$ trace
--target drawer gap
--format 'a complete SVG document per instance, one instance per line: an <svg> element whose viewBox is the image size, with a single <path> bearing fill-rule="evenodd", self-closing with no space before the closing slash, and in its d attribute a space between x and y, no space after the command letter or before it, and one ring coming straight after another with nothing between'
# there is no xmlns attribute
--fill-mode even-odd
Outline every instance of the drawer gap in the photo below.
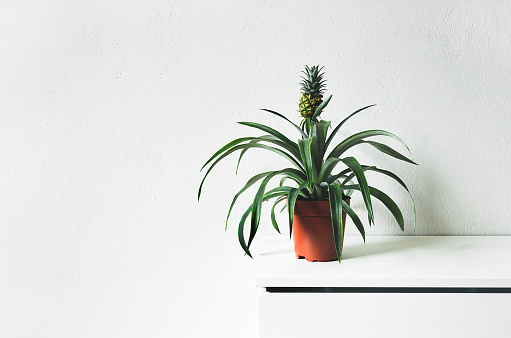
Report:
<svg viewBox="0 0 511 338"><path fill-rule="evenodd" d="M469 288L465 287L265 287L266 291L272 293L511 293L511 288L479 287L473 287Z"/></svg>

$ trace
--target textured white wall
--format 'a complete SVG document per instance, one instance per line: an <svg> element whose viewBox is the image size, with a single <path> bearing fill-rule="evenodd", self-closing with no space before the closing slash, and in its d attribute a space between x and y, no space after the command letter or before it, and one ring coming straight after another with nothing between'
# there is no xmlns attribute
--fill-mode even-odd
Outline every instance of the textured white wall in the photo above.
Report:
<svg viewBox="0 0 511 338"><path fill-rule="evenodd" d="M131 336L194 336L255 337L256 323L255 265L238 247L235 228L241 208L236 209L229 230L223 231L225 215L232 195L254 172L284 164L277 158L255 152L243 162L238 177L233 176L236 159L226 160L210 177L199 205L196 199L200 166L215 150L235 137L258 133L238 125L234 121L256 121L273 124L295 138L294 131L281 121L258 111L261 106L277 110L296 120L299 73L305 64L324 64L332 101L323 116L336 122L357 108L377 102L378 106L350 121L343 136L366 127L394 131L409 144L419 168L391 160L370 149L359 155L365 160L396 171L407 183L416 199L418 220L416 234L511 234L510 180L511 68L511 1L392 1L257 1L108 2L55 0L42 2L15 1L0 3L0 271L0 335L8 337ZM376 226L368 234L401 234L387 213L379 207ZM410 206L403 191L386 180L370 177L376 185L384 188L405 207L406 217L410 222Z"/></svg>

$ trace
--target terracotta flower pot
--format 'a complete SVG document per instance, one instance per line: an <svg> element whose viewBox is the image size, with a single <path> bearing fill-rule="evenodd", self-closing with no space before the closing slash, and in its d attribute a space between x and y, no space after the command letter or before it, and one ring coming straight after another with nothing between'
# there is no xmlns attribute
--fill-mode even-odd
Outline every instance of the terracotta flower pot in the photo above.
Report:
<svg viewBox="0 0 511 338"><path fill-rule="evenodd" d="M293 239L296 258L305 258L308 262L317 261L321 262L334 261L338 259L335 247L334 240L329 201L307 201L297 200L295 204L293 226ZM342 216L343 228L343 233L345 228L346 215L343 210ZM349 197L343 195L343 199L349 206L350 202Z"/></svg>

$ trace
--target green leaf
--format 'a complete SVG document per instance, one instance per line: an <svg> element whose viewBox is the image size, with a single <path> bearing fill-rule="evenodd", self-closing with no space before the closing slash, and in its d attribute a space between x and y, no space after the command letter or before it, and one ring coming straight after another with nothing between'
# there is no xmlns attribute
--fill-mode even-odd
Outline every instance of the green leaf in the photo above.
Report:
<svg viewBox="0 0 511 338"><path fill-rule="evenodd" d="M227 229L228 220L231 213L232 209L235 204L236 201L241 194L253 185L258 181L272 173L274 172L272 171L267 171L269 172L264 172L256 175L249 179L245 185L234 197L231 204L227 215L225 228Z"/></svg>
<svg viewBox="0 0 511 338"><path fill-rule="evenodd" d="M342 191L345 196L351 197L352 194L354 190L352 189L346 189ZM340 181L338 180L337 180L334 182L340 186L342 186ZM350 181L350 184L355 184L355 183Z"/></svg>
<svg viewBox="0 0 511 338"><path fill-rule="evenodd" d="M322 102L317 108L311 119L313 121L317 120L316 119L321 113L328 104L332 96L331 94L327 99Z"/></svg>
<svg viewBox="0 0 511 338"><path fill-rule="evenodd" d="M236 170L235 174L237 175L239 167L241 160L244 155L248 150L250 148L246 148L244 149L240 152L240 156L239 156L236 168ZM258 142L256 141L250 141L249 143L251 144L256 143Z"/></svg>
<svg viewBox="0 0 511 338"><path fill-rule="evenodd" d="M331 184L329 187L329 194L330 210L332 222L334 241L335 246L339 263L341 262L343 243L344 232L342 220L342 192L339 186L335 184Z"/></svg>
<svg viewBox="0 0 511 338"><path fill-rule="evenodd" d="M267 109L260 109L262 110L271 113L280 117L284 119L294 126L300 133L304 138L307 138L307 136L298 125L297 125L281 114L277 112Z"/></svg>
<svg viewBox="0 0 511 338"><path fill-rule="evenodd" d="M322 120L318 122L318 124L323 126L323 133L322 138L326 144L327 134L328 136L328 130L331 126L331 121Z"/></svg>
<svg viewBox="0 0 511 338"><path fill-rule="evenodd" d="M403 216L399 208L395 202L387 195L381 191L375 188L370 186L369 188L371 195L380 200L387 208L393 215L402 231L404 231L404 221ZM342 186L346 189L351 189L360 190L360 185L350 185L348 186Z"/></svg>
<svg viewBox="0 0 511 338"><path fill-rule="evenodd" d="M303 121L302 128L304 131L306 135L305 139L306 137L307 139L310 135L310 129L311 121L310 117L305 117Z"/></svg>
<svg viewBox="0 0 511 338"><path fill-rule="evenodd" d="M312 191L313 199L316 200L321 200L322 198L322 193L321 188L319 184L313 182L311 186L312 186Z"/></svg>
<svg viewBox="0 0 511 338"><path fill-rule="evenodd" d="M263 202L276 197L282 196L286 196L286 198L290 190L294 187L290 187L286 186L287 187L281 187L275 188L265 193L263 200ZM299 195L306 199L310 199L312 197L309 195L307 195L303 192L306 192L306 190L301 190L303 191L299 191Z"/></svg>
<svg viewBox="0 0 511 338"><path fill-rule="evenodd" d="M247 247L244 237L244 227L246 220L254 208L252 203L247 210L243 215L240 221L238 229L238 236L239 242L244 251L248 255L252 258L249 248L250 244ZM278 197L285 199L288 195L289 191L293 188L289 187L279 187L267 192L264 196L263 201L266 201L273 198Z"/></svg>
<svg viewBox="0 0 511 338"><path fill-rule="evenodd" d="M324 182L321 182L320 185L322 192L322 199L326 200L327 198L328 200L328 183Z"/></svg>
<svg viewBox="0 0 511 338"><path fill-rule="evenodd" d="M366 178L362 168L358 162L354 157L349 157L341 159L343 163L347 165L353 172L356 176L358 182L361 188L362 195L368 212L369 222L371 225L371 220L374 224L374 218L371 201L370 196L371 198L370 192Z"/></svg>
<svg viewBox="0 0 511 338"><path fill-rule="evenodd" d="M387 195L381 191L375 188L371 188L371 194L382 202L393 215L396 220L402 231L404 231L404 219L402 213L396 203Z"/></svg>
<svg viewBox="0 0 511 338"><path fill-rule="evenodd" d="M321 168L321 170L318 176L318 181L322 182L327 181L327 183L331 183L337 179L338 177L333 179L329 182L328 182L330 179L330 175L332 171L335 167L341 160L338 158L333 157L326 160L323 164Z"/></svg>
<svg viewBox="0 0 511 338"><path fill-rule="evenodd" d="M365 230L363 225L360 219L353 209L343 200L342 203L342 207L348 216L349 215L352 220L362 236L365 244Z"/></svg>
<svg viewBox="0 0 511 338"><path fill-rule="evenodd" d="M391 147L385 144L380 143L372 141L362 141L362 143L366 143L369 144L384 153L400 160L413 164L417 165L417 163L391 148Z"/></svg>
<svg viewBox="0 0 511 338"><path fill-rule="evenodd" d="M271 209L271 218L272 224L276 231L280 234L280 232L277 221L275 215L275 209L276 205L286 199L285 195L284 197L278 198L274 203Z"/></svg>
<svg viewBox="0 0 511 338"><path fill-rule="evenodd" d="M251 223L250 238L249 236L248 247L250 247L252 241L257 231L260 219L261 211L262 204L266 187L271 178L277 175L282 174L289 174L290 170L291 172L295 169L287 168L282 170L276 171L266 176L263 180L254 198L254 201L252 205Z"/></svg>
<svg viewBox="0 0 511 338"><path fill-rule="evenodd" d="M277 148L272 147L265 145L257 143L253 144L247 143L249 144L245 144L237 145L233 147L221 155L210 167L207 171L199 187L198 194L198 199L200 199L203 184L205 180L213 168L215 167L218 162L235 151L244 149L249 148L259 148L269 150L278 154L289 160L292 163L301 171L305 173L305 170L301 167L300 163L289 154Z"/></svg>
<svg viewBox="0 0 511 338"><path fill-rule="evenodd" d="M341 187L349 182L356 176L355 173L353 173L347 176L346 177L341 184ZM371 170L369 169L374 168L376 167L372 167L361 165L362 169L365 173L366 170Z"/></svg>
<svg viewBox="0 0 511 338"><path fill-rule="evenodd" d="M316 182L317 176L316 169L315 171L311 150L311 146L313 139L311 136L311 138L303 139L298 140L298 144L301 156L302 162L305 168L305 172L307 176L309 183L309 190L312 191L312 182Z"/></svg>
<svg viewBox="0 0 511 338"><path fill-rule="evenodd" d="M336 134L343 124L353 116L362 111L368 108L375 106L375 104L361 108L350 115L342 121L334 129L327 140L325 146L325 152L326 150Z"/></svg>
<svg viewBox="0 0 511 338"><path fill-rule="evenodd" d="M251 141L246 144L252 144L260 142L266 142L271 143L277 145L290 152L294 157L296 159L301 162L300 154L297 147L291 147L287 144L272 135L265 135L258 137L256 137ZM236 172L237 175L238 168L241 160L244 155L249 148L245 149L243 149L239 157Z"/></svg>
<svg viewBox="0 0 511 338"><path fill-rule="evenodd" d="M279 146L286 150L291 154L297 159L301 158L300 157L297 144L293 142L289 143L284 141L277 137L273 135L267 134L268 135L263 135L258 137L254 137L252 143L262 142L266 142L274 144Z"/></svg>
<svg viewBox="0 0 511 338"><path fill-rule="evenodd" d="M326 178L326 181L329 185L340 178L344 178L347 177L347 173L351 172L351 169L348 168L335 175L329 176L327 179L324 175L323 178ZM331 159L328 159L325 163L329 160ZM339 158L338 160L340 160Z"/></svg>
<svg viewBox="0 0 511 338"><path fill-rule="evenodd" d="M289 222L289 230L290 237L291 239L292 232L292 228L294 215L294 211L296 200L301 189L302 189L306 186L307 182L303 182L298 188L294 188L290 190L288 197L288 202Z"/></svg>
<svg viewBox="0 0 511 338"><path fill-rule="evenodd" d="M263 201L266 201L272 198L280 196L287 196L287 195L292 188L293 187L286 186L282 186L284 187L278 187L268 191L264 194Z"/></svg>
<svg viewBox="0 0 511 338"><path fill-rule="evenodd" d="M249 257L253 258L246 244L244 237L244 225L248 216L251 212L252 211L252 207L251 205L243 215L240 221L238 229L238 239L240 244L244 251Z"/></svg>
<svg viewBox="0 0 511 338"><path fill-rule="evenodd" d="M390 177L397 181L407 192L409 194L412 204L414 219L414 230L415 232L416 224L416 210L415 203L413 197L410 192L403 180L393 173L387 170L382 169L375 167L370 167L362 166L365 170L369 170L381 173Z"/></svg>
<svg viewBox="0 0 511 338"><path fill-rule="evenodd" d="M314 137L311 137L312 140L310 148L311 156L312 158L314 171L316 180L317 180L317 178L318 172L322 165L322 159L319 152L319 149L316 137L312 136Z"/></svg>
<svg viewBox="0 0 511 338"><path fill-rule="evenodd" d="M299 185L300 184L305 180L307 180L306 175L300 172L301 176L299 178L298 176L294 176L284 175L281 179L278 185L282 187L284 185L284 181L287 180L291 179L293 181L297 184Z"/></svg>
<svg viewBox="0 0 511 338"><path fill-rule="evenodd" d="M332 151L328 156L328 158L335 157L339 157L348 149L355 145L362 143L363 139L368 137L379 136L388 136L393 138L397 140L402 144L409 150L405 143L397 136L389 132L381 130L368 130L353 135L347 138L335 147Z"/></svg>
<svg viewBox="0 0 511 338"><path fill-rule="evenodd" d="M406 185L398 176L391 172L387 170L381 169L374 166L368 166L362 165L362 167L364 171L373 171L381 173L390 177L397 181L407 192L411 200L414 218L414 230L415 232L416 224L416 209L414 199ZM341 186L343 186L349 182L349 181L356 175L352 174L348 176L347 176L345 180L341 183Z"/></svg>
<svg viewBox="0 0 511 338"><path fill-rule="evenodd" d="M255 139L255 137L242 137L244 138L239 138L232 141L227 144L221 148L211 156L201 168L200 171L201 171L214 159L219 155L230 148L240 143L251 140Z"/></svg>
<svg viewBox="0 0 511 338"><path fill-rule="evenodd" d="M281 213L286 209L287 205L284 205L282 209L280 210L280 214Z"/></svg>
<svg viewBox="0 0 511 338"><path fill-rule="evenodd" d="M330 126L331 122L329 121L322 120L322 121L313 124L311 128L311 136L315 137L317 142L318 156L321 161L322 161L324 157L325 145L325 141L329 126ZM319 165L318 170L321 166L320 162Z"/></svg>
<svg viewBox="0 0 511 338"><path fill-rule="evenodd" d="M259 129L268 133L276 137L281 140L285 143L290 147L296 150L298 150L297 144L276 130L265 125L260 124L252 122L237 122L240 124L254 128Z"/></svg>

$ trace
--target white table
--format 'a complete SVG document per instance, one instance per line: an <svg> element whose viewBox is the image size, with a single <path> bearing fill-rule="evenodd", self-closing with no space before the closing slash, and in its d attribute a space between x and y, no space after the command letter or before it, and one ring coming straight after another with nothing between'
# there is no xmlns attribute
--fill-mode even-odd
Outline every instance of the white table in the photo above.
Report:
<svg viewBox="0 0 511 338"><path fill-rule="evenodd" d="M346 236L342 262L313 263L295 258L291 240L283 236L269 236L263 239L263 248L259 257L256 285L262 289L259 298L259 337L331 337L335 336L360 337L511 337L511 236L367 236L365 252L361 237Z"/></svg>

